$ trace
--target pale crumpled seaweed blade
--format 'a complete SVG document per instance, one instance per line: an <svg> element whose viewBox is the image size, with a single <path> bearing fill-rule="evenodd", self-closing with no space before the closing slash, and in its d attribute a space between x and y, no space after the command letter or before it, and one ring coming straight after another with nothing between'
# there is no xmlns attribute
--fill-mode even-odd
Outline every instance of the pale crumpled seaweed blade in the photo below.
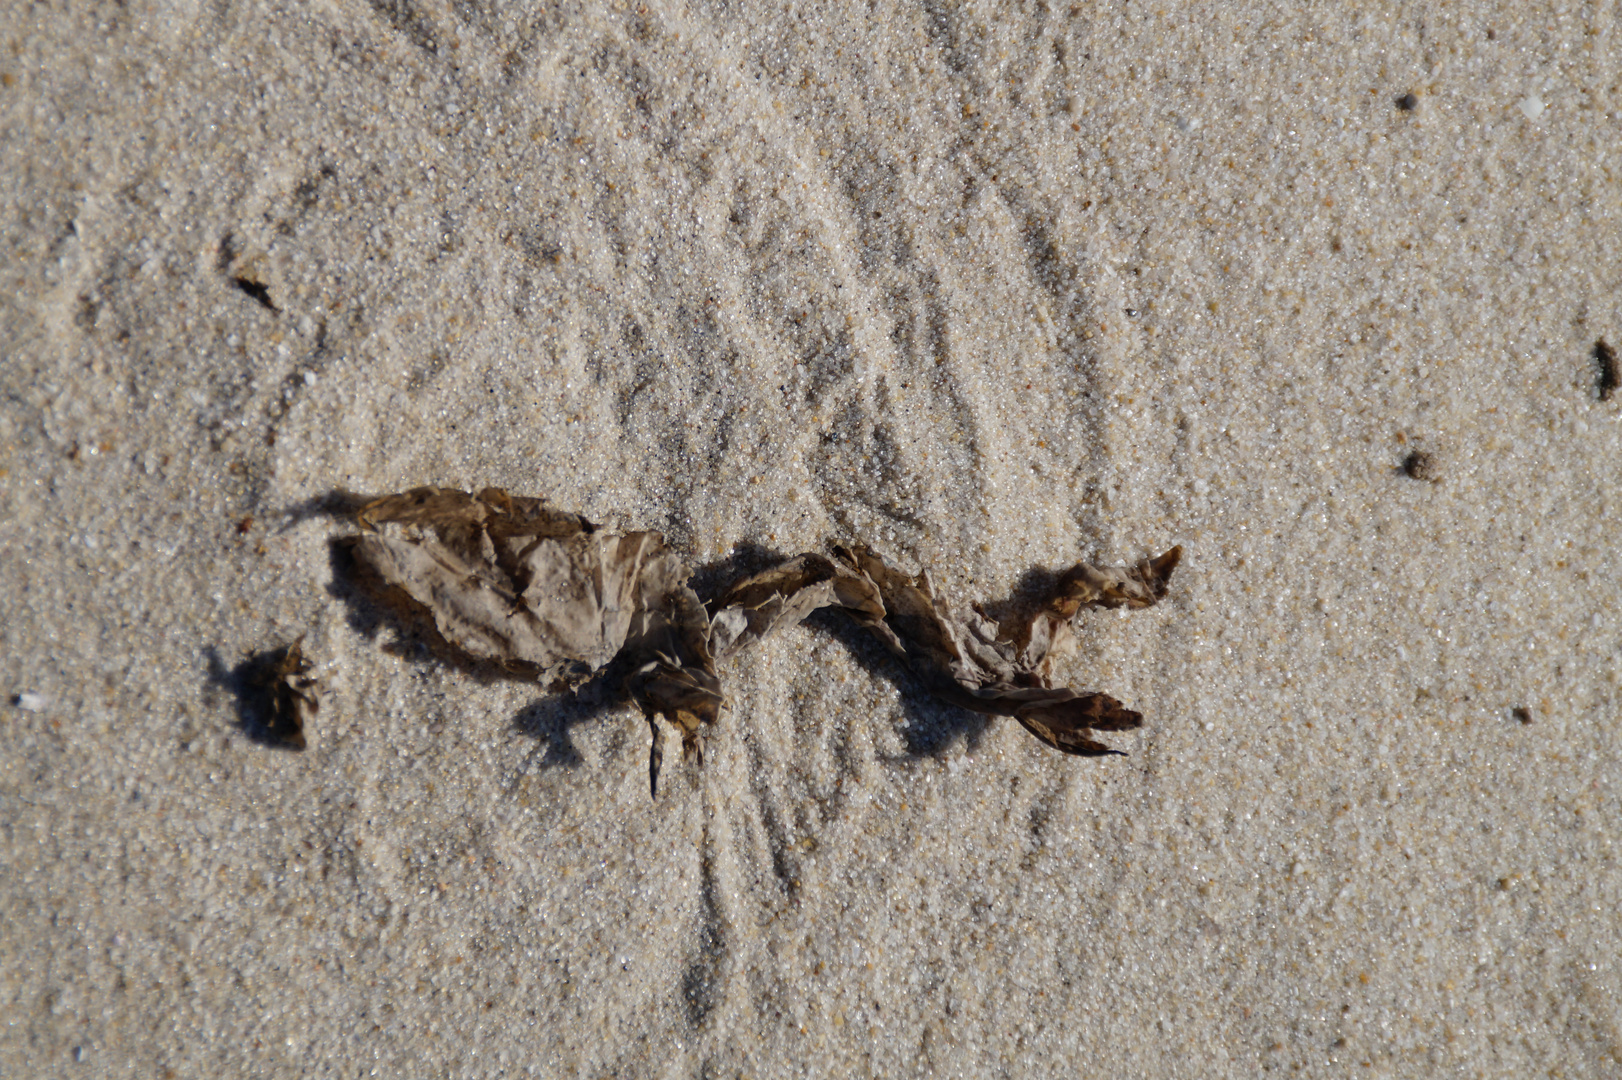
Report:
<svg viewBox="0 0 1622 1080"><path fill-rule="evenodd" d="M710 633L710 652L718 659L734 655L766 637L780 627L798 624L816 610L827 607L839 607L859 618L882 619L885 611L876 586L866 575L818 554L806 553L732 586L717 603Z"/></svg>
<svg viewBox="0 0 1622 1080"><path fill-rule="evenodd" d="M536 620L520 605L511 588L468 565L437 540L407 526L384 525L386 531L360 537L355 546L356 556L373 568L384 582L398 587L433 615L437 628L448 642L477 659L507 664L516 663L532 665L545 674L585 657L575 657L536 625Z"/></svg>
<svg viewBox="0 0 1622 1080"><path fill-rule="evenodd" d="M477 496L434 488L420 488L374 501L357 515L368 531L356 541L355 554L383 579L429 610L446 641L477 659L536 669L544 680L577 683L608 663L620 649L631 617L623 604L634 588L634 578L615 566L604 570L604 540L583 517L547 510L539 499L514 498L499 489L486 489ZM606 597L596 583L607 579L619 588Z"/></svg>
<svg viewBox="0 0 1622 1080"><path fill-rule="evenodd" d="M655 533L635 533L624 536L604 533L578 533L568 537L537 539L518 561L526 581L519 599L524 610L534 619L536 635L558 655L586 665L594 672L607 665L623 647L642 599L641 577L648 554L662 549L662 539Z"/></svg>

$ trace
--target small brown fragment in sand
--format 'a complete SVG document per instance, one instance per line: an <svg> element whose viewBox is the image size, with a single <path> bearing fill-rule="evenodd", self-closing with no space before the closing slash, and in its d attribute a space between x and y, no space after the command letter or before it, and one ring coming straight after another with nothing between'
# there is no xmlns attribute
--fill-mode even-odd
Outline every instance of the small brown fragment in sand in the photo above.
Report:
<svg viewBox="0 0 1622 1080"><path fill-rule="evenodd" d="M307 745L306 728L319 709L318 685L315 679L307 677L312 665L302 654L302 639L287 646L283 654L270 669L265 689L269 698L269 705L266 732L270 737L295 749L303 750Z"/></svg>
<svg viewBox="0 0 1622 1080"><path fill-rule="evenodd" d="M1405 456L1401 464L1401 471L1410 478L1436 484L1440 479L1440 472L1438 463L1434 455L1426 451L1414 450Z"/></svg>
<svg viewBox="0 0 1622 1080"><path fill-rule="evenodd" d="M1601 401L1609 401L1619 383L1619 374L1617 357L1615 351L1602 337L1596 343L1593 350L1593 357L1598 368L1597 379L1597 388L1598 396Z"/></svg>

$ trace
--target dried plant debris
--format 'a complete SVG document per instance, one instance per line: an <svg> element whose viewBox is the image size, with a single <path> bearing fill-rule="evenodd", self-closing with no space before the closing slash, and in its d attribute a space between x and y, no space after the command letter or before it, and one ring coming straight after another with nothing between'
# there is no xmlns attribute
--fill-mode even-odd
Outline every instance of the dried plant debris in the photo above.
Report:
<svg viewBox="0 0 1622 1080"><path fill-rule="evenodd" d="M685 569L655 533L606 534L578 515L551 510L539 499L510 496L494 488L474 494L423 487L368 503L357 515L365 531L356 544L356 556L431 612L444 639L469 655L533 674L551 684L575 685L588 678L617 655L645 598L666 598L686 577Z"/></svg>
<svg viewBox="0 0 1622 1080"><path fill-rule="evenodd" d="M592 677L624 651L631 666L629 688L651 723L661 714L682 732L685 754L701 759L699 727L715 720L723 699L708 646L710 621L699 598L686 584L690 571L655 532L607 533L578 515L550 509L541 499L514 496L490 487L475 495L434 488L421 488L369 502L357 515L364 531L354 553L386 582L429 610L446 642L477 659L496 662L556 687L573 687ZM650 762L651 784L656 788L661 753L656 730Z"/></svg>
<svg viewBox="0 0 1622 1080"><path fill-rule="evenodd" d="M1055 646L1061 643L1074 615L1083 606L1147 606L1160 598L1182 552L1177 548L1130 569L1100 569L1081 563L1064 576L1050 598L1037 610L998 625L975 609L958 616L933 591L926 572L914 577L895 571L865 547L836 550L840 559L874 584L883 615L845 609L920 675L935 697L979 713L1014 717L1041 741L1066 753L1094 756L1111 752L1088 736L1089 731L1135 729L1142 718L1108 695L1051 687L1048 668Z"/></svg>
<svg viewBox="0 0 1622 1080"><path fill-rule="evenodd" d="M268 668L265 688L267 692L268 713L266 717L266 734L272 739L299 750L307 747L306 729L319 709L318 684L309 674L312 665L302 654L302 639L287 646Z"/></svg>
<svg viewBox="0 0 1622 1080"><path fill-rule="evenodd" d="M658 716L681 732L685 756L702 760L701 730L716 720L723 702L715 661L740 654L782 626L797 624L818 608L837 608L866 628L915 671L937 698L981 713L1013 717L1048 746L1078 756L1112 753L1090 733L1137 728L1142 717L1108 695L1051 686L1049 664L1083 607L1148 607L1164 596L1182 549L1124 568L1098 568L1082 562L1060 577L1050 594L998 624L976 609L960 614L936 596L926 573L912 576L893 569L867 547L836 548L831 557L808 552L735 584L707 607L688 585L689 569L657 533L604 531L580 516L548 508L542 499L515 496L490 487L475 495L436 488L422 488L372 501L360 511L356 557L431 613L446 641L473 657L499 663L557 686L576 686L616 661L624 667L628 689L653 728L649 788L656 794L661 761Z"/></svg>

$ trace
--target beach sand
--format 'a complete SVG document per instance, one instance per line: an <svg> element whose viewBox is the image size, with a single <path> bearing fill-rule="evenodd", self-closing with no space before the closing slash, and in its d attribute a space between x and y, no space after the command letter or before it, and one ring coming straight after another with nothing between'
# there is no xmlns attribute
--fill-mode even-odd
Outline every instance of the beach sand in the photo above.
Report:
<svg viewBox="0 0 1622 1080"><path fill-rule="evenodd" d="M0 1013L0 1075L41 1076L1502 1076L1622 1075L1619 657L1622 396L1604 393L1602 340L1622 347L1621 45L1615 14L1560 7L1026 6L559 4L416 0L127 4L14 7L0 64L0 350ZM995 601L1080 559L1125 564L1182 543L1185 560L1157 607L1086 615L1061 681L1121 698L1145 726L1105 737L1124 757L1065 758L1019 728L937 703L879 646L831 614L783 632L720 672L729 700L697 766L668 749L659 798L648 797L646 723L606 689L572 697L456 662L357 587L342 545L355 499L424 484L540 495L609 527L661 530L710 585L774 557L861 539L959 604ZM250 673L298 639L322 697L301 753L268 743Z"/></svg>

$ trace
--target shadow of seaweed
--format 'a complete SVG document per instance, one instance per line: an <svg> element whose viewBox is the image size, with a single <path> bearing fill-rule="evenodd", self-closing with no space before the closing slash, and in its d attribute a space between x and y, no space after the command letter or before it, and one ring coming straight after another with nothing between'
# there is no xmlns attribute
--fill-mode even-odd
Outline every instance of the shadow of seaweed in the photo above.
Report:
<svg viewBox="0 0 1622 1080"><path fill-rule="evenodd" d="M623 676L606 668L599 676L572 693L566 691L548 694L527 705L512 717L511 725L514 730L546 748L536 766L542 769L577 767L583 763L582 756L574 744L571 732L575 727L609 714L624 713L631 700L623 687Z"/></svg>
<svg viewBox="0 0 1622 1080"><path fill-rule="evenodd" d="M716 602L725 595L732 585L786 561L791 557L777 549L751 542L737 544L730 555L701 564L694 568L688 582L713 616Z"/></svg>
<svg viewBox="0 0 1622 1080"><path fill-rule="evenodd" d="M1001 627L1007 628L1018 622L1027 622L1041 607L1046 598L1053 594L1060 580L1069 568L1051 569L1044 567L1033 567L1021 573L1008 596L981 604L978 610Z"/></svg>
<svg viewBox="0 0 1622 1080"><path fill-rule="evenodd" d="M597 710L587 710L566 695L550 695L526 706L512 717L511 725L514 730L538 743L545 743L545 750L537 764L540 769L578 767L583 760L571 737L570 729L596 715Z"/></svg>
<svg viewBox="0 0 1622 1080"><path fill-rule="evenodd" d="M351 520L357 512L374 499L375 497L340 488L307 499L288 508L286 512L290 524L297 524L316 517L330 517Z"/></svg>
<svg viewBox="0 0 1622 1080"><path fill-rule="evenodd" d="M854 661L869 672L890 679L899 689L904 718L900 731L906 750L906 758L942 757L958 739L963 739L971 750L975 748L989 726L990 718L934 698L924 680L891 653L867 631L839 613L825 609L815 612L802 623L804 627L830 635L842 644Z"/></svg>

